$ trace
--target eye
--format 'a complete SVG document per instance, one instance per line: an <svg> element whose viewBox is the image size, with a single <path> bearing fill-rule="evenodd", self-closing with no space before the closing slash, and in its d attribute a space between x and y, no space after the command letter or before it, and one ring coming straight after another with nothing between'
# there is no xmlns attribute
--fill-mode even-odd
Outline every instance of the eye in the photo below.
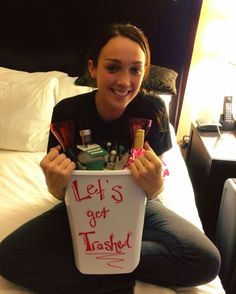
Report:
<svg viewBox="0 0 236 294"><path fill-rule="evenodd" d="M138 66L135 66L130 69L131 73L137 76L142 74L143 70L143 68Z"/></svg>
<svg viewBox="0 0 236 294"><path fill-rule="evenodd" d="M110 64L106 66L106 70L107 68L108 72L113 73L117 72L118 70L119 72L120 66L116 64Z"/></svg>

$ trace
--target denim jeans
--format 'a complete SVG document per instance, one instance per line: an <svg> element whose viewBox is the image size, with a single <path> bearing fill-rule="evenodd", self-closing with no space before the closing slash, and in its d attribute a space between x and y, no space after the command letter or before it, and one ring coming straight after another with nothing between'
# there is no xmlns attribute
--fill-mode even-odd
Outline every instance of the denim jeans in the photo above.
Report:
<svg viewBox="0 0 236 294"><path fill-rule="evenodd" d="M208 282L218 274L220 263L220 257L218 251L211 241L196 227L167 208L157 200L147 201L140 261L138 266L132 273L112 275L88 275L80 273L75 265L70 231L66 208L64 203L60 203L53 208L23 225L3 240L0 245L0 274L7 279L38 293L47 294L75 294L110 293L128 293L119 291L119 289L132 288L137 280L170 287L181 286L191 286Z"/></svg>

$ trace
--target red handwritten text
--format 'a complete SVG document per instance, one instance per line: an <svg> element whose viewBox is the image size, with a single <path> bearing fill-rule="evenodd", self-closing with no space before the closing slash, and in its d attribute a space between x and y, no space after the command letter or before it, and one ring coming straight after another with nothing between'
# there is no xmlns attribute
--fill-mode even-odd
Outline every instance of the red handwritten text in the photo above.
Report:
<svg viewBox="0 0 236 294"><path fill-rule="evenodd" d="M97 221L96 223L96 219L102 218L104 219L106 218L108 213L110 210L111 209L106 209L104 206L102 210L101 210L96 211L88 210L86 214L87 214L87 215L90 219L89 223L91 227L96 227Z"/></svg>
<svg viewBox="0 0 236 294"><path fill-rule="evenodd" d="M92 236L94 236L95 232L96 231L91 231L89 232L80 232L79 235L83 237L86 252L88 253L92 253L95 251L100 252L98 251L107 252L113 252L118 253L116 254L122 253L122 249L126 247L127 248L131 248L131 232L128 232L126 236L124 241L119 240L115 240L114 234L112 233L109 235L108 240L104 241L104 242L96 240L92 240Z"/></svg>
<svg viewBox="0 0 236 294"><path fill-rule="evenodd" d="M107 266L120 269L125 268L120 263L124 261L124 258L117 257L123 255L126 253L104 253L94 253L97 255L96 258L96 259L103 260L106 262Z"/></svg>
<svg viewBox="0 0 236 294"><path fill-rule="evenodd" d="M79 202L83 200L86 200L91 199L96 196L98 196L101 201L105 199L106 196L110 196L114 201L117 205L123 201L124 196L122 193L122 186L118 185L112 186L111 188L112 194L110 195L105 194L105 192L108 192L105 186L110 184L108 179L106 179L103 183L101 179L98 179L96 184L88 184L84 190L86 191L81 191L81 190L76 179L72 183L72 188L74 195L76 201Z"/></svg>

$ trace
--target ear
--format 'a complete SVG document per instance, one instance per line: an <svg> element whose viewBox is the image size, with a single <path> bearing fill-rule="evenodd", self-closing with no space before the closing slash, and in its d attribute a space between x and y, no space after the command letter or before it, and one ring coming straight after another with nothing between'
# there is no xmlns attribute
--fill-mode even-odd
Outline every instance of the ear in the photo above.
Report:
<svg viewBox="0 0 236 294"><path fill-rule="evenodd" d="M95 67L93 62L94 61L90 60L88 62L88 69L90 73L90 76L94 79L96 79L97 68Z"/></svg>

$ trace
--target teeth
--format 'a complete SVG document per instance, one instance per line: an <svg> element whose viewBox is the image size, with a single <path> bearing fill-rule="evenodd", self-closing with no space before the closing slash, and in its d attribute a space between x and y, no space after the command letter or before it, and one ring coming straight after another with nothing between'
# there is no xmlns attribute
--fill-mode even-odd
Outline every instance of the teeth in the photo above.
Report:
<svg viewBox="0 0 236 294"><path fill-rule="evenodd" d="M120 96L124 96L128 95L129 91L122 92L117 90L114 90L115 94Z"/></svg>

